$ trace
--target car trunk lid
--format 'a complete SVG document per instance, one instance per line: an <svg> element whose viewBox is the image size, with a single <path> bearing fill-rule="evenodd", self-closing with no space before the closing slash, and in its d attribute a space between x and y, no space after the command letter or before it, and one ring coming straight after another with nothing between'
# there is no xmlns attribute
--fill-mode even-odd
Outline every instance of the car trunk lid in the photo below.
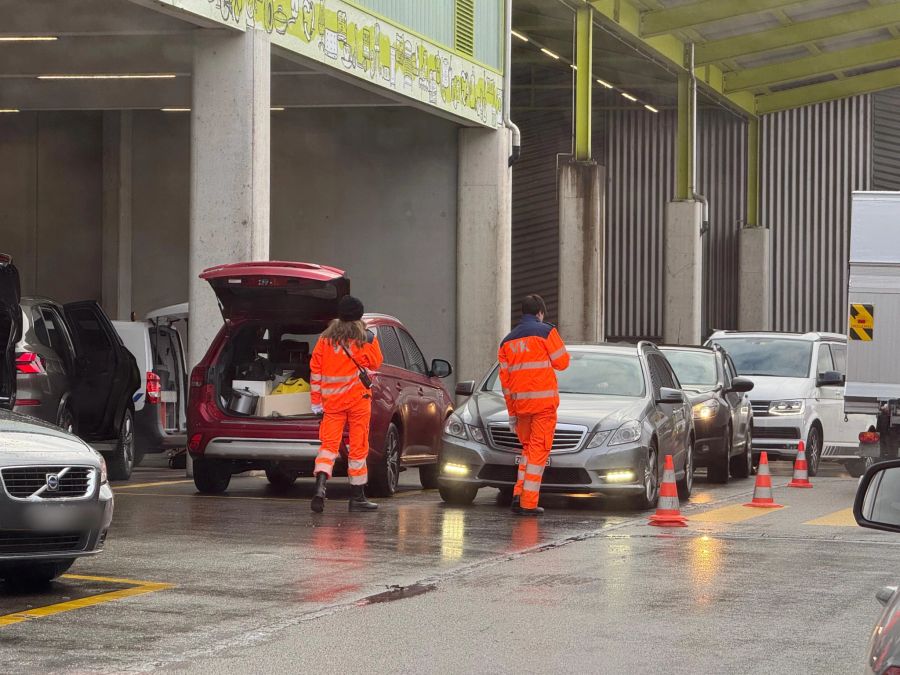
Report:
<svg viewBox="0 0 900 675"><path fill-rule="evenodd" d="M336 317L339 299L350 292L350 281L345 272L336 268L308 263L267 261L222 265L205 270L200 276L210 284L217 296L220 309L225 320L230 322L252 319L284 319L327 322Z"/></svg>

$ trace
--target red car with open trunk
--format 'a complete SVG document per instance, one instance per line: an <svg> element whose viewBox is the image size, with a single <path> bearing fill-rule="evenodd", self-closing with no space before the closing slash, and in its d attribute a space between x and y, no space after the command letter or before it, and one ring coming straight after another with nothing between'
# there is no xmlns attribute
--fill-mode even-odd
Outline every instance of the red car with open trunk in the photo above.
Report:
<svg viewBox="0 0 900 675"><path fill-rule="evenodd" d="M319 335L337 314L338 300L350 292L350 281L342 270L308 263L266 261L224 265L207 270L200 276L210 283L218 298L225 323L191 376L188 421L188 445L193 461L196 488L207 494L225 491L233 474L263 468L272 484L287 487L300 476L311 476L319 445L319 418L310 412L303 393L288 397L276 394L279 382L308 384L311 351ZM428 364L412 336L399 320L385 315L369 314L363 318L370 330L377 334L384 357L384 365L373 374L371 435L368 465L371 494L390 497L396 490L401 469L417 465L423 487L437 487L438 459L444 422L452 410L452 398L440 380L452 374L449 362L437 359ZM346 475L346 439L334 475Z"/></svg>

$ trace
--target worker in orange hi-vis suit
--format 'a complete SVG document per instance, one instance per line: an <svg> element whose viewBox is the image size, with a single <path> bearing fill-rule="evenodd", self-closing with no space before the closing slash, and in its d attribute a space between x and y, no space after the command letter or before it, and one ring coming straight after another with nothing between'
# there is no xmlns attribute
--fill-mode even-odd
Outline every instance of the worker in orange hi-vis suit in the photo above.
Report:
<svg viewBox="0 0 900 675"><path fill-rule="evenodd" d="M326 482L332 475L334 463L338 456L345 428L349 425L348 473L351 485L350 511L369 511L377 509L377 505L367 500L364 489L368 478L367 467L371 406L369 371L379 369L383 359L376 336L367 329L362 319L364 311L362 303L352 296L345 296L339 301L338 316L321 335L311 356L311 400L313 413L323 416L320 426L320 449L315 462L316 490L310 506L314 512L323 513L326 495Z"/></svg>
<svg viewBox="0 0 900 675"><path fill-rule="evenodd" d="M520 515L540 515L544 510L538 506L541 481L552 447L556 427L559 402L558 384L555 371L567 369L570 357L556 327L544 322L547 307L539 295L528 295L522 303L522 318L517 327L502 341L499 351L500 378L510 420L510 427L518 436L523 448L512 506L513 512Z"/></svg>

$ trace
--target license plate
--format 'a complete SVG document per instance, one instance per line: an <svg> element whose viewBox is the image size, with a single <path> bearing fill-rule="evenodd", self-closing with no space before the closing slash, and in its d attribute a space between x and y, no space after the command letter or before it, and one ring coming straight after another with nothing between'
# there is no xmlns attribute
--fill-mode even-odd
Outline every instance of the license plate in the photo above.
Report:
<svg viewBox="0 0 900 675"><path fill-rule="evenodd" d="M526 463L525 457L520 455L516 457L516 461L515 462L517 466ZM551 460L548 456L545 466L550 466L551 462Z"/></svg>

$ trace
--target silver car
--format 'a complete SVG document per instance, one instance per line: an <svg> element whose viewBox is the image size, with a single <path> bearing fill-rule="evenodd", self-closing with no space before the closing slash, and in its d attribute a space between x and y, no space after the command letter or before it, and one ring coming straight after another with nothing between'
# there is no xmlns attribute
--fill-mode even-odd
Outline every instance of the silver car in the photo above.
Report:
<svg viewBox="0 0 900 675"><path fill-rule="evenodd" d="M665 356L651 343L643 342L635 346L601 344L570 347L571 362L568 369L557 374L561 401L553 447L543 480L542 492L571 493L593 493L630 497L638 508L652 508L657 504L664 455L673 455L680 497L689 498L693 482L694 432L691 406ZM471 396L448 420L445 426L439 483L441 498L452 504L471 504L481 486L499 487L502 501L511 501L522 449L519 439L510 429L496 364L481 382L460 382L456 393Z"/></svg>

